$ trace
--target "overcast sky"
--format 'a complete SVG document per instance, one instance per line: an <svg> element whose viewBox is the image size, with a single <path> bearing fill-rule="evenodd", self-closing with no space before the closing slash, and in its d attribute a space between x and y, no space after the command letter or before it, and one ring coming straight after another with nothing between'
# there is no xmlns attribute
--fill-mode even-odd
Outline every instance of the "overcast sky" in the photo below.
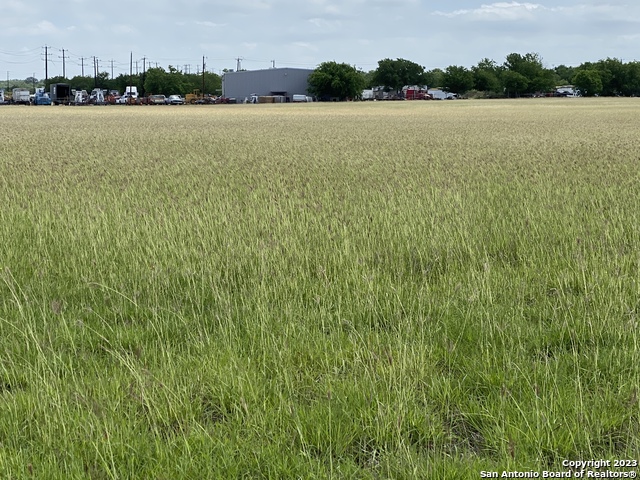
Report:
<svg viewBox="0 0 640 480"><path fill-rule="evenodd" d="M100 69L114 74L128 73L131 51L140 71L144 57L147 65L176 66L194 73L201 69L202 56L206 57L207 70L218 72L224 68L235 69L240 56L242 68L251 70L278 66L313 68L324 61L346 62L364 70L373 70L382 58L404 58L423 65L426 69L445 68L450 65L472 66L485 57L503 63L508 53L538 52L548 68L561 64L576 66L583 62L615 57L627 62L640 59L640 2L636 0L544 0L540 3L513 1L491 3L475 0L221 0L213 2L204 0L114 0L105 3L83 0L1 0L0 5L0 78L44 77L44 45L50 46L49 76L62 75L64 50L67 77L81 74L82 62L87 76L93 73L93 56L97 57Z"/></svg>

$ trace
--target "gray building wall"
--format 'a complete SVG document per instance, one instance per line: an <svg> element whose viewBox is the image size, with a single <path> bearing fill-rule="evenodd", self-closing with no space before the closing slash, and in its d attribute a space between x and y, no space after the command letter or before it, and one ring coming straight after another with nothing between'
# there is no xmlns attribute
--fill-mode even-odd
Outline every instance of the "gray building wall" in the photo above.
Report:
<svg viewBox="0 0 640 480"><path fill-rule="evenodd" d="M278 95L284 95L290 98L295 94L307 94L308 83L307 85L308 76L314 71L310 69L284 68L274 68L270 69L248 71L230 72L224 73L222 80L222 88L223 96L229 98L236 98L239 103L253 94L261 96Z"/></svg>

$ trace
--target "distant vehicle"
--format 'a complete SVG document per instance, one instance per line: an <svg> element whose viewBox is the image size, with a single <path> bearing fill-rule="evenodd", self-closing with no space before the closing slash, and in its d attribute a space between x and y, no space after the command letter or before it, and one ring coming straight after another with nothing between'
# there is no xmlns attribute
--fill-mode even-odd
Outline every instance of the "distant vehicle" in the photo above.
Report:
<svg viewBox="0 0 640 480"><path fill-rule="evenodd" d="M449 100L458 99L457 94L446 91L439 89L430 89L426 92L431 96L432 99L437 100Z"/></svg>
<svg viewBox="0 0 640 480"><path fill-rule="evenodd" d="M30 93L28 89L24 88L14 88L12 92L12 99L13 103L17 104L21 104L28 105L30 102Z"/></svg>
<svg viewBox="0 0 640 480"><path fill-rule="evenodd" d="M366 89L362 91L361 98L363 101L366 100L374 100L375 98L374 90L372 89Z"/></svg>
<svg viewBox="0 0 640 480"><path fill-rule="evenodd" d="M33 105L51 105L52 103L48 93L46 93L44 87L40 87L38 88L37 88L32 101Z"/></svg>
<svg viewBox="0 0 640 480"><path fill-rule="evenodd" d="M128 93L125 93L125 94L119 97L116 101L117 104L136 104L137 102L137 95L135 96Z"/></svg>
<svg viewBox="0 0 640 480"><path fill-rule="evenodd" d="M138 99L138 92L136 86L126 86L124 94L115 102L121 104L136 104Z"/></svg>
<svg viewBox="0 0 640 480"><path fill-rule="evenodd" d="M69 85L64 83L56 83L50 85L50 90L49 95L53 104L56 105L67 105L71 103L72 99L72 94L71 89Z"/></svg>
<svg viewBox="0 0 640 480"><path fill-rule="evenodd" d="M185 103L186 104L196 104L196 103L200 104L205 103L201 100L203 100L203 96L200 91L199 89L194 89L193 93L189 93L184 97Z"/></svg>
<svg viewBox="0 0 640 480"><path fill-rule="evenodd" d="M581 96L581 92L572 85L567 85L561 86L555 88L554 96L559 97L564 97L575 98Z"/></svg>
<svg viewBox="0 0 640 480"><path fill-rule="evenodd" d="M294 94L292 97L292 102L295 103L311 102L313 100L312 97L306 95L300 94Z"/></svg>
<svg viewBox="0 0 640 480"><path fill-rule="evenodd" d="M428 89L426 86L412 85L410 86L406 86L402 89L404 100L430 100L434 98L428 93Z"/></svg>
<svg viewBox="0 0 640 480"><path fill-rule="evenodd" d="M91 93L88 100L88 103L94 104L101 105L105 104L105 94L104 96L105 91L99 88L94 88Z"/></svg>
<svg viewBox="0 0 640 480"><path fill-rule="evenodd" d="M148 104L151 105L163 105L167 103L167 98L163 95L152 95L149 97Z"/></svg>
<svg viewBox="0 0 640 480"><path fill-rule="evenodd" d="M185 100L179 95L170 95L167 100L167 104L174 105L181 105L185 104Z"/></svg>
<svg viewBox="0 0 640 480"><path fill-rule="evenodd" d="M74 96L74 104L77 105L82 105L87 104L89 99L89 95L87 91L85 90L76 90Z"/></svg>
<svg viewBox="0 0 640 480"><path fill-rule="evenodd" d="M0 104L4 104L5 103L4 90L5 89L0 89Z"/></svg>

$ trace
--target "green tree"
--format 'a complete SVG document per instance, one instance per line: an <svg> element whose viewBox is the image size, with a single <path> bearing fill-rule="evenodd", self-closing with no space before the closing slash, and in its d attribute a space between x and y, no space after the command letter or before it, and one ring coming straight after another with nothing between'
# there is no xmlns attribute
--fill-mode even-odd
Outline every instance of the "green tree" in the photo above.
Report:
<svg viewBox="0 0 640 480"><path fill-rule="evenodd" d="M510 70L508 70L502 73L502 83L506 91L507 96L513 96L517 97L522 93L527 91L529 83L528 79L523 75L517 72Z"/></svg>
<svg viewBox="0 0 640 480"><path fill-rule="evenodd" d="M605 60L600 60L596 65L597 69L600 71L603 82L603 87L602 94L609 96L615 96L623 93L625 85L626 70L622 61L615 58L608 58Z"/></svg>
<svg viewBox="0 0 640 480"><path fill-rule="evenodd" d="M425 72L424 77L424 82L427 86L432 87L442 87L444 82L444 71L438 68L436 68Z"/></svg>
<svg viewBox="0 0 640 480"><path fill-rule="evenodd" d="M573 77L575 73L575 68L563 65L559 65L554 68L556 84L559 85L571 84L573 80Z"/></svg>
<svg viewBox="0 0 640 480"><path fill-rule="evenodd" d="M485 58L471 69L474 77L474 88L477 90L489 93L496 94L502 91L502 86L500 82L501 67L498 66L495 61Z"/></svg>
<svg viewBox="0 0 640 480"><path fill-rule="evenodd" d="M85 76L76 76L62 83L68 83L73 89L91 91L94 87L94 78Z"/></svg>
<svg viewBox="0 0 640 480"><path fill-rule="evenodd" d="M574 76L574 86L579 89L584 96L591 96L598 95L602 92L603 84L599 73L596 69L579 70Z"/></svg>
<svg viewBox="0 0 640 480"><path fill-rule="evenodd" d="M393 60L388 58L379 61L374 76L375 82L379 85L383 86L388 90L393 90L398 92L406 85L424 85L425 81L424 71L424 67L405 59L400 58Z"/></svg>
<svg viewBox="0 0 640 480"><path fill-rule="evenodd" d="M463 94L470 90L474 87L474 76L472 71L462 66L450 66L445 69L443 80L443 85L446 90L454 93Z"/></svg>
<svg viewBox="0 0 640 480"><path fill-rule="evenodd" d="M312 95L316 96L323 100L329 100L335 98L341 100L360 97L365 86L365 78L363 72L359 71L353 66L343 63L338 63L334 61L330 61L321 63L309 76L308 81L308 92Z"/></svg>
<svg viewBox="0 0 640 480"><path fill-rule="evenodd" d="M623 95L634 96L640 96L640 62L635 61L629 63L625 65L625 80L623 90Z"/></svg>
<svg viewBox="0 0 640 480"><path fill-rule="evenodd" d="M555 74L552 70L546 69L541 69L535 77L530 80L529 86L529 90L531 93L536 92L549 92L553 90L556 84L555 79Z"/></svg>
<svg viewBox="0 0 640 480"><path fill-rule="evenodd" d="M220 75L210 72L205 72L204 79L204 89L203 86L203 74L190 74L184 75L184 81L187 91L184 93L189 93L197 89L203 93L212 94L216 94L221 93L221 87L222 83Z"/></svg>
<svg viewBox="0 0 640 480"><path fill-rule="evenodd" d="M554 86L555 82L555 77L554 72L543 67L542 59L538 53L528 53L524 55L516 53L510 53L506 58L504 65L505 70L514 73L518 74L526 79L526 86L522 88L523 83L522 79L511 74L506 77L506 81L510 83L509 87L505 84L505 80L503 77L503 84L506 89L510 91L514 91L519 94L550 91ZM518 90L514 90L514 82L518 86Z"/></svg>
<svg viewBox="0 0 640 480"><path fill-rule="evenodd" d="M145 91L151 94L167 94L167 78L166 80L167 75L166 71L161 67L157 67L155 68L149 68L145 73L145 79L143 84Z"/></svg>
<svg viewBox="0 0 640 480"><path fill-rule="evenodd" d="M501 89L501 84L499 79L497 75L489 71L485 70L479 70L474 72L474 88L477 90L489 93L499 93Z"/></svg>
<svg viewBox="0 0 640 480"><path fill-rule="evenodd" d="M365 78L365 88L371 88L377 86L376 81L376 70L372 70L367 72L363 72L364 80Z"/></svg>
<svg viewBox="0 0 640 480"><path fill-rule="evenodd" d="M509 70L519 73L529 79L534 78L543 68L542 60L538 53L528 53L524 55L516 53L512 53L507 55L504 67Z"/></svg>
<svg viewBox="0 0 640 480"><path fill-rule="evenodd" d="M191 92L195 88L201 88L201 76L197 76L200 80L200 86L193 87L188 76L173 66L169 66L169 72L165 71L162 67L151 68L146 71L144 81L138 88L149 94L161 94L168 95L177 94L184 95Z"/></svg>
<svg viewBox="0 0 640 480"><path fill-rule="evenodd" d="M137 87L138 91L141 92L143 87L141 75L120 74L116 78L112 80L110 88L117 90L121 93L125 92L126 87L130 85Z"/></svg>

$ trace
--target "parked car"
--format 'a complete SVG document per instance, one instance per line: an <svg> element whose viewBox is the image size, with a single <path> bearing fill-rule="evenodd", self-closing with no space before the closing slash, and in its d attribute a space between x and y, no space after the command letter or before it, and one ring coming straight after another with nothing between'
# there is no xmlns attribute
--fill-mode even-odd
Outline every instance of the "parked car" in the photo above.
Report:
<svg viewBox="0 0 640 480"><path fill-rule="evenodd" d="M170 95L167 100L167 104L174 105L181 105L185 104L185 100L179 95Z"/></svg>
<svg viewBox="0 0 640 480"><path fill-rule="evenodd" d="M167 98L163 95L151 95L149 98L148 103L151 105L163 105L167 103Z"/></svg>
<svg viewBox="0 0 640 480"><path fill-rule="evenodd" d="M116 101L117 104L135 104L137 100L137 97L135 97L129 94L130 93L125 93L125 94L119 97Z"/></svg>

